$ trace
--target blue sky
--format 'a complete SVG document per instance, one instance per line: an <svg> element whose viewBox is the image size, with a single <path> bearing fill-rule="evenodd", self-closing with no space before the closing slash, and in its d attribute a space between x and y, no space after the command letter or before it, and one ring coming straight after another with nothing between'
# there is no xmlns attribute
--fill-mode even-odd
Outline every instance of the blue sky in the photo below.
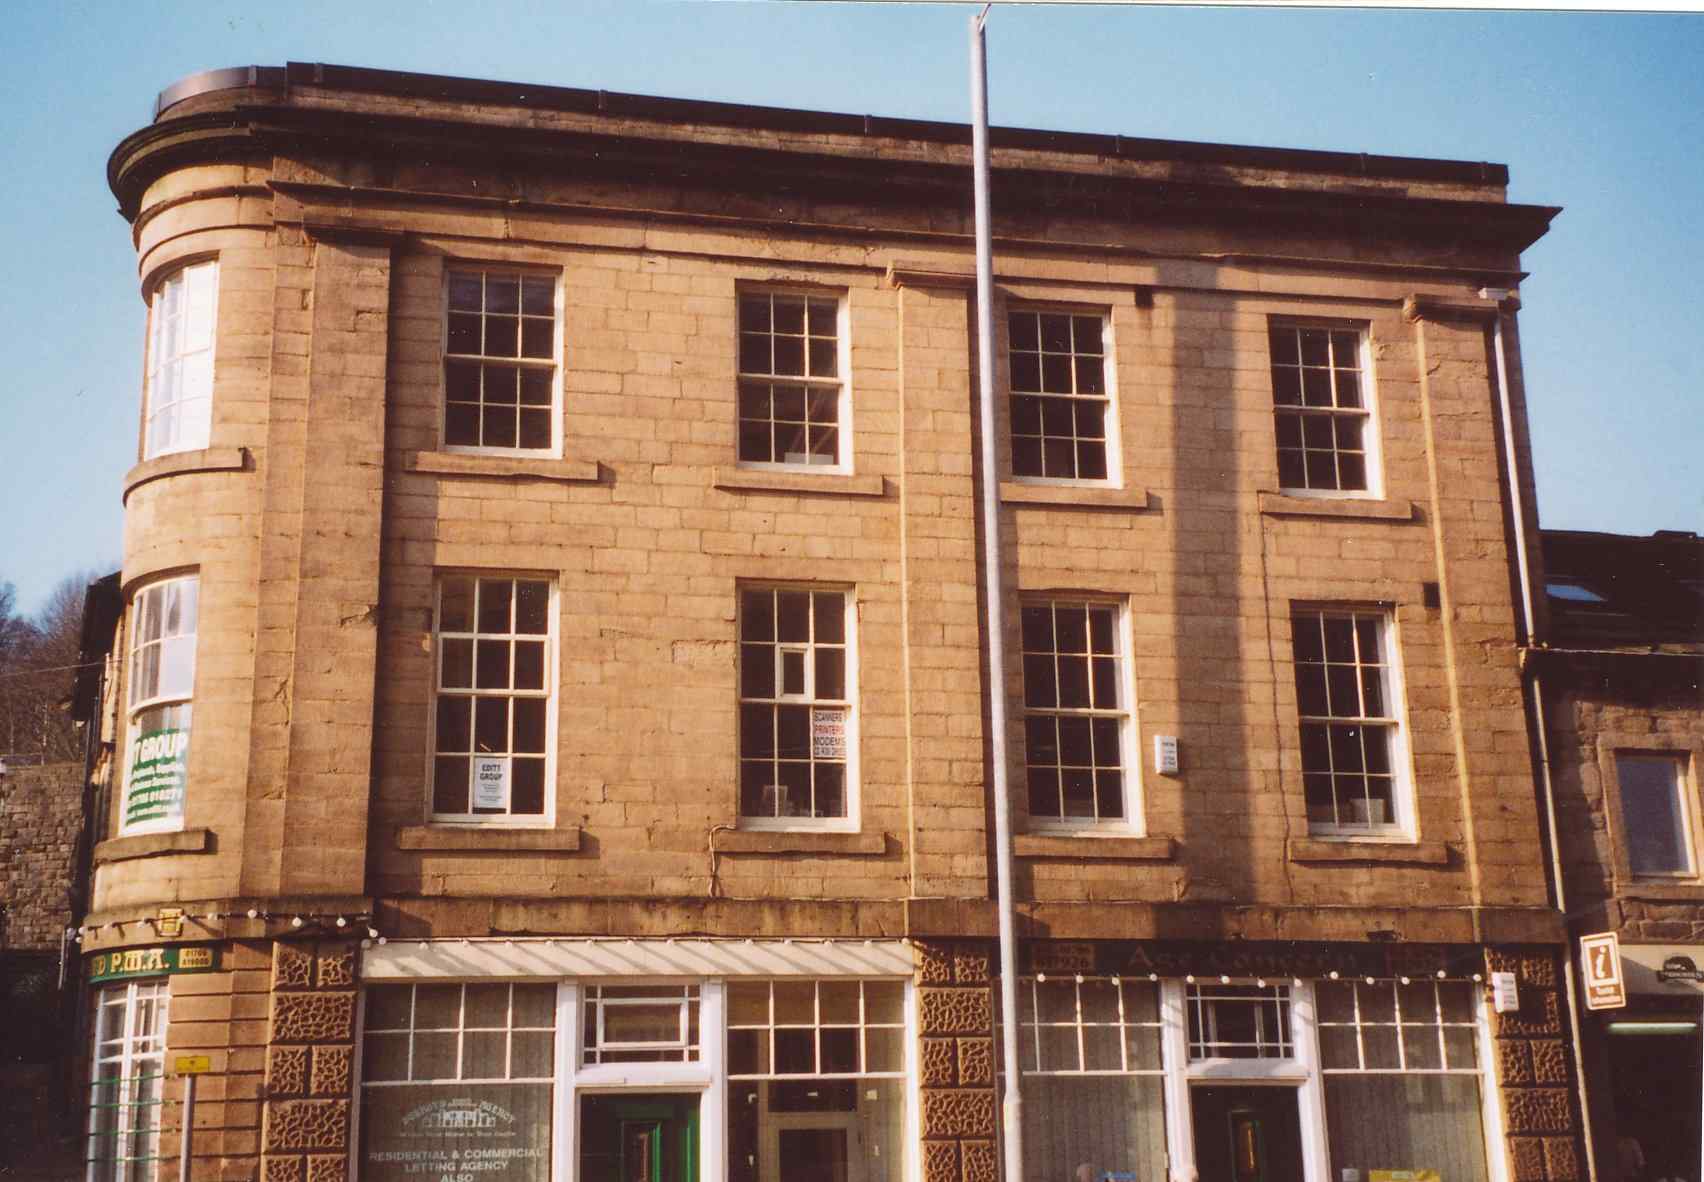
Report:
<svg viewBox="0 0 1704 1182"><path fill-rule="evenodd" d="M1548 236L1527 253L1521 324L1543 524L1644 534L1661 528L1704 530L1704 420L1697 399L1704 373L1698 319L1704 307L1704 15L1045 6L1000 3L989 21L991 116L998 124L1182 139L1498 161L1512 168L1511 199L1566 207ZM966 6L878 4L500 2L299 0L289 5L69 1L14 6L8 13L0 124L0 241L14 268L0 301L14 343L0 397L0 582L16 583L20 608L34 611L60 577L78 569L116 569L121 556L121 477L135 459L144 317L127 230L105 185L105 158L118 140L150 119L155 92L184 75L217 66L319 61L674 96L946 120L967 120Z"/></svg>

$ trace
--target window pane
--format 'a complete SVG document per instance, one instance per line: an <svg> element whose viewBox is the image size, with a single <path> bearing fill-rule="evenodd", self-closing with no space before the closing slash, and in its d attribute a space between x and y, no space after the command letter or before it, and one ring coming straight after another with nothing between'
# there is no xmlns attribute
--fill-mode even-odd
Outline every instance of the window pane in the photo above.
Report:
<svg viewBox="0 0 1704 1182"><path fill-rule="evenodd" d="M1437 1170L1439 1178L1478 1182L1489 1177L1485 1160L1478 1079L1472 1075L1326 1075L1324 1083L1332 1176L1345 1167Z"/></svg>
<svg viewBox="0 0 1704 1182"><path fill-rule="evenodd" d="M1616 757L1617 778L1620 789L1630 865L1634 874L1686 874L1692 870L1692 854L1681 790L1680 762L1672 757L1621 754Z"/></svg>

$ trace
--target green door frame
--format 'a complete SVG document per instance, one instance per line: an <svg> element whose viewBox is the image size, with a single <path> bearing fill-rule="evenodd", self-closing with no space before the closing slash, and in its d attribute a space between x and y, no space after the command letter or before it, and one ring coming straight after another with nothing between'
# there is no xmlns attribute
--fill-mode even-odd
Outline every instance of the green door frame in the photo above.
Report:
<svg viewBox="0 0 1704 1182"><path fill-rule="evenodd" d="M597 1093L581 1094L581 1100L594 1098L600 1101L607 1115L621 1123L620 1145L623 1166L629 1143L625 1132L629 1124L652 1122L652 1168L647 1182L697 1182L699 1171L700 1093ZM679 1174L673 1177L663 1177L665 1152L664 1132L669 1123L679 1121Z"/></svg>

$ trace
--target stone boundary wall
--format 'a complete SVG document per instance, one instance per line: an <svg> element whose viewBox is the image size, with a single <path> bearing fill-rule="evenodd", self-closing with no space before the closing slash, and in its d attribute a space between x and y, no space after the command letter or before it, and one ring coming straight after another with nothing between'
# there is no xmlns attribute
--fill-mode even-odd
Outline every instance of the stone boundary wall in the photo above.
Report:
<svg viewBox="0 0 1704 1182"><path fill-rule="evenodd" d="M27 950L58 951L63 930L72 922L66 901L82 819L82 764L58 763L31 767L13 767L0 781L0 905L5 909L0 946L10 951Z"/></svg>

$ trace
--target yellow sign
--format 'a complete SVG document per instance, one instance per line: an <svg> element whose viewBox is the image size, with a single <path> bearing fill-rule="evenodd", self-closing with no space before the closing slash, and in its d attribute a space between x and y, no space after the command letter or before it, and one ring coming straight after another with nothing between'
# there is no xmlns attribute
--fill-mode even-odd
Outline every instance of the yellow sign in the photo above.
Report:
<svg viewBox="0 0 1704 1182"><path fill-rule="evenodd" d="M183 927L184 913L183 908L162 908L157 912L156 927L159 935L164 938L175 938L181 936Z"/></svg>
<svg viewBox="0 0 1704 1182"><path fill-rule="evenodd" d="M1394 1169L1373 1169L1368 1172L1369 1182L1441 1182L1439 1171L1432 1169L1402 1170Z"/></svg>
<svg viewBox="0 0 1704 1182"><path fill-rule="evenodd" d="M207 1055L179 1055L174 1057L173 1064L173 1073L179 1075L187 1075L205 1073L211 1070L211 1057Z"/></svg>

